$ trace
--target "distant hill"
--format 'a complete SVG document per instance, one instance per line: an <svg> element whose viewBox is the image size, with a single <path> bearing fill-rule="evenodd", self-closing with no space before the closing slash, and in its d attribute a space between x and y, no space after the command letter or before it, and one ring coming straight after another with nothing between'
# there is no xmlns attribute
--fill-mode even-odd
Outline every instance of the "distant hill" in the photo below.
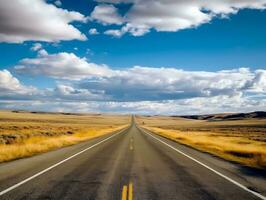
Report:
<svg viewBox="0 0 266 200"><path fill-rule="evenodd" d="M265 119L266 117L266 112L262 111L255 111L257 112L243 113L232 113L216 114L198 115L192 115L178 116L181 117L189 119L204 120L214 121L219 120L232 120L249 119L253 119L251 118L260 119Z"/></svg>
<svg viewBox="0 0 266 200"><path fill-rule="evenodd" d="M18 113L24 113L39 114L54 114L69 115L81 116L86 115L102 115L98 113L77 113L61 112L51 112L39 111L35 111L19 110L13 110L9 112Z"/></svg>

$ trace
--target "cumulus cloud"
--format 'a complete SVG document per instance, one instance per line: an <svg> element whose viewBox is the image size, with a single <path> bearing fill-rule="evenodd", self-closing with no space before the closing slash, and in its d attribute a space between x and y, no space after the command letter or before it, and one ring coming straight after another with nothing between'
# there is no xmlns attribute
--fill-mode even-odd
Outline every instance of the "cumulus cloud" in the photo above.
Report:
<svg viewBox="0 0 266 200"><path fill-rule="evenodd" d="M78 12L70 11L60 8L59 8L52 4L48 4L45 0L33 0L35 1L27 0L22 1L18 0L8 1L0 0L0 42L19 43L30 40L52 42L56 42L62 40L71 40L75 39L82 40L86 40L86 36L80 32L77 28L70 24L75 21L82 22L86 22L86 17Z"/></svg>
<svg viewBox="0 0 266 200"><path fill-rule="evenodd" d="M266 109L266 93L265 76L266 70L258 70L252 71L246 68L243 68L213 72L199 71L185 71L180 69L170 68L158 68L135 67L123 70L110 70L112 75L91 73L82 80L74 81L60 80L54 88L38 89L31 86L26 86L23 84L7 70L0 71L0 107L8 109L22 109L52 111L77 112L109 112L151 114L193 114L206 113L229 112L246 112ZM38 65L34 65L34 73L47 73L46 75L54 77L55 75L47 71L43 71L43 66L49 69L49 65L41 65L41 71L37 70ZM56 76L65 79L66 75L56 69ZM37 63L40 61L36 60L33 62Z"/></svg>
<svg viewBox="0 0 266 200"><path fill-rule="evenodd" d="M10 98L17 99L27 97L27 98L33 95L37 92L37 89L31 86L28 87L20 83L20 81L12 75L9 71L4 69L5 70L0 70L0 98L2 99L6 99Z"/></svg>
<svg viewBox="0 0 266 200"><path fill-rule="evenodd" d="M252 100L248 98L236 96L237 97L220 96L215 97L203 97L186 100L151 101L126 102L102 101L41 101L36 100L34 101L20 101L0 100L0 107L7 109L21 109L32 110L47 111L56 112L54 111L63 112L100 112L123 113L146 114L186 115L197 114L222 113L223 112L250 112L256 110L265 110L266 104L266 99L258 100Z"/></svg>
<svg viewBox="0 0 266 200"><path fill-rule="evenodd" d="M106 35L110 35L116 37L121 37L123 35L125 34L123 33L126 33L121 30L114 30L110 29L112 30L107 30L103 33Z"/></svg>
<svg viewBox="0 0 266 200"><path fill-rule="evenodd" d="M98 90L100 91L92 90L90 91L86 89L74 88L74 87L70 85L58 84L55 89L52 91L51 96L64 101L65 100L71 100L84 101L103 100L106 98L104 92L105 91Z"/></svg>
<svg viewBox="0 0 266 200"><path fill-rule="evenodd" d="M96 28L91 28L89 31L90 36L91 35L95 35L99 34L99 33Z"/></svg>
<svg viewBox="0 0 266 200"><path fill-rule="evenodd" d="M21 60L19 64L15 66L15 70L20 73L27 73L35 75L44 75L56 78L74 80L78 80L86 78L102 76L107 76L111 75L112 71L105 65L100 65L93 63L88 62L86 58L81 58L72 53L63 52L56 54L49 54L44 50L42 50L37 58L28 58Z"/></svg>
<svg viewBox="0 0 266 200"><path fill-rule="evenodd" d="M54 54L47 53L44 49L40 49L36 58L26 58L21 60L14 68L14 72L56 78L56 83L54 88L39 89L32 86L28 86L23 84L7 70L0 70L0 108L18 108L29 109L44 110L48 107L54 111L70 111L97 112L101 111L106 112L127 112L151 114L194 114L203 113L245 111L262 110L266 110L266 70L262 69L252 70L248 68L241 68L211 72L207 71L188 71L181 69L166 67L157 68L149 67L136 66L129 68L117 69L113 69L105 65L101 65L91 62L85 58L81 58L72 53L63 52ZM15 104L8 103L18 99L20 101ZM31 103L27 104L26 100Z"/></svg>
<svg viewBox="0 0 266 200"><path fill-rule="evenodd" d="M31 86L27 86L23 84L7 70L0 70L0 99L5 100L21 100L44 101L89 101L98 100L96 101L102 100L106 97L104 91L98 90L92 90L90 91L86 89L75 88L69 84L64 84L60 83L55 86L55 88L38 89L38 88Z"/></svg>
<svg viewBox="0 0 266 200"><path fill-rule="evenodd" d="M117 69L113 69L105 65L100 65L89 61L85 58L81 58L72 53L68 53L64 52L55 54L49 54L46 51L35 58L27 58L22 60L14 67L16 72L37 75L43 75L59 79L69 80L71 81L75 80L75 87L91 91L103 91L106 96L107 100L122 101L151 101L183 99L202 97L212 97L222 95L232 96L250 93L254 95L266 93L266 89L265 78L266 70L260 69L253 71L247 68L242 68L229 70L225 70L213 72L203 71L187 71L175 68L157 68L136 66L131 68Z"/></svg>
<svg viewBox="0 0 266 200"><path fill-rule="evenodd" d="M42 49L42 44L40 43L37 43L33 44L33 46L31 48L32 51L37 51L41 49Z"/></svg>
<svg viewBox="0 0 266 200"><path fill-rule="evenodd" d="M251 90L255 93L265 93L266 88L263 81L256 81L259 80L264 80L260 78L262 72L265 73L265 70L261 70L251 71L245 68L241 68L232 70L212 72L200 71L185 71L181 69L171 68L152 68L135 66L137 67L130 68L126 70L114 70L111 76L107 77L101 77L100 82L98 79L94 80L83 80L80 85L80 87L90 89L99 89L104 90L106 94L112 96L114 100L127 101L161 100L185 99L199 97L210 97L222 95L232 96L242 94ZM252 87L246 85L251 85L252 82Z"/></svg>
<svg viewBox="0 0 266 200"><path fill-rule="evenodd" d="M117 24L119 25L123 23L123 19L118 13L118 11L116 7L112 5L105 4L101 4L101 5L96 6L91 14L91 18L98 21L99 22L105 24L103 25L112 24Z"/></svg>
<svg viewBox="0 0 266 200"><path fill-rule="evenodd" d="M255 73L255 75L251 80L247 81L245 85L244 84L244 89L245 89L251 92L255 92L266 93L266 70L257 70Z"/></svg>
<svg viewBox="0 0 266 200"><path fill-rule="evenodd" d="M118 37L118 38L122 36L127 33L129 33L134 36L141 36L147 33L148 31L149 33L149 28L148 28L145 26L137 25L139 26L134 26L128 23L120 29L110 29L105 31L104 34L109 35L116 37Z"/></svg>
<svg viewBox="0 0 266 200"><path fill-rule="evenodd" d="M135 36L145 35L150 29L154 29L158 31L167 31L172 32L184 29L193 28L209 22L216 17L227 17L231 14L236 14L239 10L247 8L250 9L266 9L266 0L214 0L210 1L204 0L199 1L191 0L184 1L182 0L147 0L143 1L139 0L129 0L125 1L121 0L97 0L101 5L96 6L92 14L102 7L107 6L101 3L112 3L107 7L112 7L112 4L127 3L131 3L132 5L122 18L118 14L118 10L113 7L112 11L112 15L108 15L108 20L103 19L104 14L99 11L96 18L91 17L105 24L124 24L120 29L112 29L106 33L116 36L120 36L128 32ZM113 23L111 18L115 21Z"/></svg>

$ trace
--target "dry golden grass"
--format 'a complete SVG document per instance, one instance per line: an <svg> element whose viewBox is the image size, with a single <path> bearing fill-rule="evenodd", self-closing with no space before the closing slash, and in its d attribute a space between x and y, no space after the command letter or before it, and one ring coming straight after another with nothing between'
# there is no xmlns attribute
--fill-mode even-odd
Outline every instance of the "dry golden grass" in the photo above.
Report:
<svg viewBox="0 0 266 200"><path fill-rule="evenodd" d="M130 123L130 116L102 115L74 115L56 114L34 113L16 113L8 111L0 111L0 162L2 162L24 157L32 156L38 153L44 152L65 146L70 145L107 134L124 128Z"/></svg>
<svg viewBox="0 0 266 200"><path fill-rule="evenodd" d="M172 117L162 117L158 116L156 117L137 117L137 121L141 126L158 134L164 137L166 137L178 142L215 155L222 158L240 163L248 166L260 168L266 168L266 119L251 119L227 121L217 121L213 122L201 120L195 120Z"/></svg>

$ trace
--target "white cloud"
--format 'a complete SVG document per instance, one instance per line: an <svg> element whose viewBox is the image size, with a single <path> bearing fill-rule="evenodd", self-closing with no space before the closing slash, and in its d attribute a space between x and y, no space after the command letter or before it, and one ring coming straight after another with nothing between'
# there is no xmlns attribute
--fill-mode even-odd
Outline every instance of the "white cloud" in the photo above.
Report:
<svg viewBox="0 0 266 200"><path fill-rule="evenodd" d="M251 80L247 81L244 87L244 89L247 89L248 91L253 92L266 93L266 70L258 70L255 72L255 76Z"/></svg>
<svg viewBox="0 0 266 200"><path fill-rule="evenodd" d="M44 49L42 49L38 51L38 55L41 56L47 56L48 54L46 50Z"/></svg>
<svg viewBox="0 0 266 200"><path fill-rule="evenodd" d="M231 14L236 14L239 10L247 8L250 9L266 9L266 0L214 0L210 1L206 0L197 1L193 0L189 0L185 1L181 0L147 0L143 1L139 0L131 0L127 1L119 0L98 0L99 3L111 3L115 4L122 3L132 3L132 5L126 14L118 20L120 24L124 21L124 25L120 29L105 32L116 36L120 36L128 32L135 36L145 35L150 29L154 29L158 31L168 31L172 32L184 29L193 28L209 22L216 17L227 17ZM108 24L113 24L111 19L113 16L114 21L117 21L118 11L117 9L113 9L112 14L108 16ZM92 13L103 5L99 4ZM106 23L107 20L98 20L99 22Z"/></svg>
<svg viewBox="0 0 266 200"><path fill-rule="evenodd" d="M30 40L52 42L56 42L62 40L71 40L75 39L82 40L86 40L86 36L77 29L72 25L70 23L75 21L82 22L86 21L86 19L83 15L78 12L70 11L60 8L56 7L55 5L46 3L44 0L33 0L35 1L27 0L22 1L18 0L9 1L0 0L0 42L19 43Z"/></svg>
<svg viewBox="0 0 266 200"><path fill-rule="evenodd" d="M42 49L46 53L39 53L36 58L28 58L21 60L15 68L16 72L42 76L49 76L57 79L57 84L54 88L46 89L37 89L31 86L25 86L7 70L0 71L0 99L5 100L31 100L39 103L31 108L45 109L48 104L53 109L57 109L67 111L83 111L128 112L152 114L190 114L224 112L240 112L258 110L266 110L266 70L261 69L251 70L248 68L242 68L212 72L204 71L186 71L181 69L171 68L157 68L136 66L131 68L113 69L105 65L100 65L90 62L86 58L81 58L72 53L68 53L64 52L55 54L49 54ZM0 103L0 107L11 106L11 104ZM28 108L24 101L22 108ZM73 107L69 108L70 102ZM14 107L19 106L17 103Z"/></svg>
<svg viewBox="0 0 266 200"><path fill-rule="evenodd" d="M20 61L19 65L15 66L15 71L22 73L29 73L35 75L44 75L56 78L74 80L78 80L86 78L102 76L107 76L111 75L112 71L105 65L96 65L98 64L88 62L86 58L80 58L76 56L76 55L72 53L68 53L64 52L56 54L48 54L45 50L41 50L38 57L33 59L27 58Z"/></svg>
<svg viewBox="0 0 266 200"><path fill-rule="evenodd" d="M109 24L117 24L119 25L123 23L123 18L119 15L117 11L118 11L116 7L112 5L102 4L97 6L96 6L91 14L91 18L106 25Z"/></svg>
<svg viewBox="0 0 266 200"><path fill-rule="evenodd" d="M162 100L185 99L199 97L210 97L222 95L230 96L248 93L253 93L253 95L262 94L266 94L266 89L265 78L266 70L258 70L252 71L247 68L243 68L213 72L201 71L186 71L181 69L171 68L157 68L137 66L120 70L111 68L105 65L101 65L90 62L85 58L81 58L72 53L68 53L64 52L55 54L49 54L45 50L36 58L28 58L21 60L15 68L16 72L37 75L43 75L52 77L57 79L74 80L78 81L76 87L90 91L93 90L104 91L110 100L127 101Z"/></svg>
<svg viewBox="0 0 266 200"><path fill-rule="evenodd" d="M89 30L89 34L92 35L98 35L99 33L96 28L92 28L90 29Z"/></svg>
<svg viewBox="0 0 266 200"><path fill-rule="evenodd" d="M78 82L67 82L59 83L55 88L47 89L37 89L31 86L25 86L7 70L0 71L0 108L11 109L22 109L52 111L77 112L110 112L127 113L180 115L187 114L197 114L227 112L247 112L257 110L266 110L266 99L265 70L259 70L251 71L245 68L214 72L194 72L179 70L172 68L153 68L135 67L125 70L113 70L112 76L108 77L104 75L95 75L89 79Z"/></svg>
<svg viewBox="0 0 266 200"><path fill-rule="evenodd" d="M32 47L31 48L32 51L37 51L41 49L42 49L42 44L40 43L34 43Z"/></svg>
<svg viewBox="0 0 266 200"><path fill-rule="evenodd" d="M232 96L246 93L252 91L246 86L255 80L263 80L260 77L261 72L266 70L261 70L251 71L246 68L241 68L232 70L212 72L200 71L185 71L181 69L171 68L153 68L136 66L125 70L113 70L110 76L105 76L97 77L93 80L89 79L81 81L80 88L104 90L106 94L112 96L113 100L128 101L159 100L182 99L186 99L198 97L209 97L223 95ZM256 84L252 84L252 89L253 93L265 93L266 88L263 81L256 81Z"/></svg>
<svg viewBox="0 0 266 200"><path fill-rule="evenodd" d="M147 33L148 31L149 33L149 28L145 26L137 25L139 26L134 26L129 23L128 23L120 29L114 29L106 30L104 33L104 34L109 35L116 37L118 37L118 38L122 36L127 33L129 33L134 36L141 36Z"/></svg>
<svg viewBox="0 0 266 200"><path fill-rule="evenodd" d="M55 88L37 89L36 87L23 85L22 83L7 70L0 70L0 99L5 100L23 100L46 101L83 101L102 100L106 97L104 91L98 90L91 90L75 88L69 84L57 84Z"/></svg>
<svg viewBox="0 0 266 200"><path fill-rule="evenodd" d="M37 89L31 86L28 87L20 83L20 81L12 75L9 71L4 69L5 70L0 70L0 97L3 99L11 97L15 99L19 98L22 96L30 96L36 93Z"/></svg>
<svg viewBox="0 0 266 200"><path fill-rule="evenodd" d="M12 76L12 74L7 70L1 70L0 73L0 86L1 90L9 90L13 91L17 90L22 87L22 86L18 80Z"/></svg>
<svg viewBox="0 0 266 200"><path fill-rule="evenodd" d="M86 89L84 89L74 88L74 87L70 85L58 84L55 89L52 91L51 96L58 98L61 100L69 100L86 101L99 100L103 100L105 97L104 91L90 91Z"/></svg>
<svg viewBox="0 0 266 200"><path fill-rule="evenodd" d="M115 37L119 37L118 38L122 36L122 34L123 36L125 32L124 32L120 30L107 30L103 33L106 35L110 35Z"/></svg>
<svg viewBox="0 0 266 200"><path fill-rule="evenodd" d="M96 0L97 2L104 3L111 3L115 4L124 3L132 3L136 0Z"/></svg>
<svg viewBox="0 0 266 200"><path fill-rule="evenodd" d="M217 96L218 97L207 97L195 98L187 100L179 100L157 101L149 101L127 102L101 101L88 101L90 102L82 101L37 101L39 100L31 101L9 101L0 100L0 107L7 109L23 109L30 110L49 111L56 112L54 111L65 112L99 112L124 113L147 114L155 114L178 115L205 114L213 113L232 112L250 112L258 110L262 110L266 111L266 100L252 100L248 98L244 97L241 98L239 97Z"/></svg>

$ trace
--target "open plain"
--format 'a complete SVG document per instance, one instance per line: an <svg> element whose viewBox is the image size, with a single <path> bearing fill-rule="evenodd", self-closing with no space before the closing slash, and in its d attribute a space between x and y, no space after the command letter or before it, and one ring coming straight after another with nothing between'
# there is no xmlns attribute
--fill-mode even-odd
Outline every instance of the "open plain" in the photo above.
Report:
<svg viewBox="0 0 266 200"><path fill-rule="evenodd" d="M71 145L93 138L101 136L126 127L130 122L130 116L126 115L112 115L90 114L55 113L26 112L24 111L0 111L0 162L7 161L30 156L65 146Z"/></svg>
<svg viewBox="0 0 266 200"><path fill-rule="evenodd" d="M138 123L143 127L153 132L177 142L184 144L227 160L233 161L247 166L261 168L266 168L266 118L252 118L230 119L225 119L224 116L218 120L200 119L190 119L181 117L153 116L139 116L137 119Z"/></svg>
<svg viewBox="0 0 266 200"><path fill-rule="evenodd" d="M170 199L178 199L187 200L191 199L220 200L231 199L240 200L266 199L266 181L265 172L260 169L250 168L221 159L181 144L144 129L140 127L140 123L136 124L136 119L132 118L130 125L121 130L69 146L30 157L0 164L0 198L4 200L23 199L85 199L97 199L101 200L112 199L130 200L137 199L143 200Z"/></svg>

